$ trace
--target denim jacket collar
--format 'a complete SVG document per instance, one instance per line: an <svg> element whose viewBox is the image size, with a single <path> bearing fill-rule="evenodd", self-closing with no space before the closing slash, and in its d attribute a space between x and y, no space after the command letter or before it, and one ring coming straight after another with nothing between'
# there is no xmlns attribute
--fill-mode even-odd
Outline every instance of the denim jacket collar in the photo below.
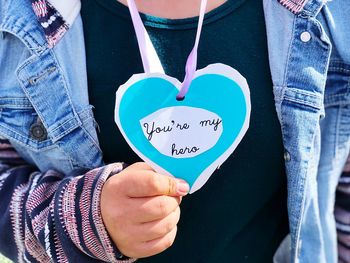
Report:
<svg viewBox="0 0 350 263"><path fill-rule="evenodd" d="M295 14L302 14L308 16L316 16L317 14L321 9L323 5L327 0L276 0L290 11Z"/></svg>
<svg viewBox="0 0 350 263"><path fill-rule="evenodd" d="M34 13L32 9L29 5L23 5L22 1L15 0L13 1L7 1L2 4L0 11L0 31L4 34L9 33L19 37L26 46L31 53L38 55L42 52L47 48L47 42L44 36L45 35L38 31L38 23Z"/></svg>
<svg viewBox="0 0 350 263"><path fill-rule="evenodd" d="M47 45L50 48L54 47L64 35L72 24L80 11L81 4L80 0L31 0L32 8L37 19L41 25L46 40L46 44L41 35L34 39L26 39L26 43L28 47L35 50L39 46ZM294 14L305 16L316 16L326 0L275 0ZM7 28L7 25L14 25L12 19L17 18L30 18L28 14L33 11L20 8L16 8L16 4L8 2L1 15L4 15L3 23L0 27L3 31L7 31L15 33L18 33L19 28ZM31 19L22 23L26 26L27 32L29 32L31 27L36 28L35 19ZM17 14L17 10L20 10L26 14L21 15Z"/></svg>

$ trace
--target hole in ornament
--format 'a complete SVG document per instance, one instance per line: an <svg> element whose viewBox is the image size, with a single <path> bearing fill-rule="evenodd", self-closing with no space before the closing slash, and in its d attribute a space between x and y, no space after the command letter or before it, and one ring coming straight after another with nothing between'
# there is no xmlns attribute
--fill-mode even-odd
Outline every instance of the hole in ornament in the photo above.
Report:
<svg viewBox="0 0 350 263"><path fill-rule="evenodd" d="M176 97L176 100L178 101L182 101L186 98L184 97L180 98L182 97Z"/></svg>

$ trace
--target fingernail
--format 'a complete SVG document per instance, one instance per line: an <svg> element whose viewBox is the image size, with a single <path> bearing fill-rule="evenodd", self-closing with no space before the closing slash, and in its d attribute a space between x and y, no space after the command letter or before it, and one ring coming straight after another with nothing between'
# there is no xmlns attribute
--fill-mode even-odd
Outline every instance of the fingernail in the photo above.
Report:
<svg viewBox="0 0 350 263"><path fill-rule="evenodd" d="M182 180L178 180L177 185L177 190L178 194L183 195L187 195L190 189L190 188L187 182Z"/></svg>

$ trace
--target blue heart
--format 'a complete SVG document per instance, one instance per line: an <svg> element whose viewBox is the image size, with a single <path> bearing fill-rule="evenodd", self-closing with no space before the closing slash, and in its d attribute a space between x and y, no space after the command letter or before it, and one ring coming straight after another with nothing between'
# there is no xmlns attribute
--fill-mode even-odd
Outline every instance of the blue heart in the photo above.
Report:
<svg viewBox="0 0 350 263"><path fill-rule="evenodd" d="M228 158L243 137L249 125L250 107L249 89L243 77L232 77L233 73L240 74L230 67L220 64L214 64L197 72L183 101L175 100L181 84L178 80L159 74L141 74L135 75L117 91L116 110L115 119L119 128L131 147L143 160L147 162L158 172L164 172L178 178L186 180L192 188L191 192L198 190L221 163ZM189 158L176 159L162 154L148 141L143 132L140 123L141 119L161 109L175 106L186 106L204 109L216 114L222 118L223 131L216 145L209 150L197 156ZM201 184L192 189L197 179L205 174Z"/></svg>

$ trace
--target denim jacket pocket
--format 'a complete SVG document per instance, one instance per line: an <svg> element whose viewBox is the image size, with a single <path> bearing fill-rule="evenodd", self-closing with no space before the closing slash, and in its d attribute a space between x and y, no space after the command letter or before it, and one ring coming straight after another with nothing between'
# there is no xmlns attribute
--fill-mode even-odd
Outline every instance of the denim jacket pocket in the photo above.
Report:
<svg viewBox="0 0 350 263"><path fill-rule="evenodd" d="M38 167L42 172L50 169L54 169L61 172L65 172L70 171L73 167L70 158L60 149L59 144L53 142L47 132L38 115L28 99L25 97L0 97L0 136L7 138L20 155L29 163Z"/></svg>

